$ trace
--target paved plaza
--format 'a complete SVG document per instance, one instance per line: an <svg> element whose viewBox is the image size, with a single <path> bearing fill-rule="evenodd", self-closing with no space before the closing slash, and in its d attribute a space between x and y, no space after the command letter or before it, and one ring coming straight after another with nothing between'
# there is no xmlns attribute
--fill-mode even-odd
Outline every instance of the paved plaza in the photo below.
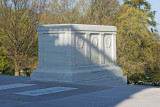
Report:
<svg viewBox="0 0 160 107"><path fill-rule="evenodd" d="M99 86L89 85L69 84L63 83L47 82L43 82L31 81L29 77L16 77L10 76L0 75L0 106L3 107L150 107L152 106L156 107L160 107L160 90L158 87L144 86Z"/></svg>

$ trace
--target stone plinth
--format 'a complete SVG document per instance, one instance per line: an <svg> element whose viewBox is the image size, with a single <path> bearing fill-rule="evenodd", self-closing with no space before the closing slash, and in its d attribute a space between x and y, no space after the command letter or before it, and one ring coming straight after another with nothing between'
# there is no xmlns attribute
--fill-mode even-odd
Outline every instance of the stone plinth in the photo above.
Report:
<svg viewBox="0 0 160 107"><path fill-rule="evenodd" d="M55 25L43 25L38 27L39 47L39 64L36 70L32 72L31 78L32 80L47 81L53 81L62 82L75 83L80 82L80 83L93 81L106 80L108 81L117 78L118 83L125 83L126 81L126 76L123 76L123 72L121 68L116 64L116 27L112 26L89 25L71 24L57 24Z"/></svg>

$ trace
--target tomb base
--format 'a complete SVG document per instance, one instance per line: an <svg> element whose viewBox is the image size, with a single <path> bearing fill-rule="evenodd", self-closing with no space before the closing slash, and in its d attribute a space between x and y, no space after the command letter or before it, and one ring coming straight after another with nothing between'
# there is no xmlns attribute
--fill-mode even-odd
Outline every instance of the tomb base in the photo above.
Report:
<svg viewBox="0 0 160 107"><path fill-rule="evenodd" d="M31 78L32 80L41 81L48 81L59 82L72 83L76 83L90 85L113 85L117 84L122 85L126 84L127 81L126 76L123 76L123 72L121 68L118 66L98 66L89 66L87 67L76 67L72 68L66 67L61 67L53 68L49 67L37 68L37 70L32 73Z"/></svg>

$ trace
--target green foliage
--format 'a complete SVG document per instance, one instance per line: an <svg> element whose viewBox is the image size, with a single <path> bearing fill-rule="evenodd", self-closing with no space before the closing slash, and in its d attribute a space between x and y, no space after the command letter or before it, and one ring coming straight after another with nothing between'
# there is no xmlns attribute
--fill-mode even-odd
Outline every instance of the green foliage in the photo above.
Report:
<svg viewBox="0 0 160 107"><path fill-rule="evenodd" d="M136 8L134 9L139 8L141 10L146 12L147 14L148 20L148 24L154 26L155 27L156 26L156 22L154 20L155 15L156 11L151 11L151 4L150 4L145 0L123 0L124 2L124 4L128 4L130 6Z"/></svg>
<svg viewBox="0 0 160 107"><path fill-rule="evenodd" d="M118 29L117 34L117 49L118 63L123 69L125 74L127 74L129 79L143 79L143 77L147 76L146 70L149 68L151 69L154 65L155 61L153 55L154 57L153 48L154 44L153 39L153 37L151 33L148 29L147 24L147 15L145 11L141 11L139 8L135 9L126 5L122 5L119 11L122 13L118 16L117 20L116 25Z"/></svg>
<svg viewBox="0 0 160 107"><path fill-rule="evenodd" d="M160 70L159 72L157 71L153 72L152 72L151 76L151 80L154 81L160 81Z"/></svg>
<svg viewBox="0 0 160 107"><path fill-rule="evenodd" d="M1 47L0 50L0 72L4 74L8 71L6 70L9 70L10 66L9 62L7 60L7 53L4 49L3 51Z"/></svg>

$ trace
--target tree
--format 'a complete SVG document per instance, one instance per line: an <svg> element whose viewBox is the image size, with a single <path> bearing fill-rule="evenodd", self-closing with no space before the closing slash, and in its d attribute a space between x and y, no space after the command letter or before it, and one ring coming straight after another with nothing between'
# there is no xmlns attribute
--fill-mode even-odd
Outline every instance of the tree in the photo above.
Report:
<svg viewBox="0 0 160 107"><path fill-rule="evenodd" d="M41 14L41 23L44 24L52 23L55 24L66 23L83 24L98 24L109 25L113 25L114 23L115 14L119 6L119 2L116 0L102 0L98 1L92 0L53 0L49 3L48 8L49 9L44 10L44 12L45 13Z"/></svg>
<svg viewBox="0 0 160 107"><path fill-rule="evenodd" d="M40 15L40 20L41 24L46 24L50 23L55 24L59 24L64 23L62 24L69 23L79 23L80 13L78 9L79 3L81 1L77 0L52 0L47 6L48 8L43 10L43 14Z"/></svg>
<svg viewBox="0 0 160 107"><path fill-rule="evenodd" d="M117 34L117 57L118 63L123 69L125 74L127 74L128 78L133 79L139 79L142 77L140 76L145 76L147 75L146 72L147 69L153 67L155 62L154 57L153 51L153 44L154 46L153 37L155 36L150 36L153 34L148 30L147 21L147 14L145 11L141 11L141 10L137 8L135 9L126 5L122 5L117 13L121 13L117 16L117 20L116 25L118 29Z"/></svg>
<svg viewBox="0 0 160 107"><path fill-rule="evenodd" d="M154 66L153 65L151 69L150 67L151 70L149 72L151 76L151 79L154 81L159 81L160 79L160 35L157 33L153 33L154 39L155 44L154 44L153 48L152 52L153 50L153 57L155 61Z"/></svg>
<svg viewBox="0 0 160 107"><path fill-rule="evenodd" d="M19 76L19 72L24 61L28 58L28 54L32 45L37 39L37 27L39 23L39 18L38 20L39 13L42 11L40 10L43 6L43 1L45 0L39 1L41 0L31 0L33 1L27 0L1 0L0 3L0 27L0 33L2 44L5 48L7 52L7 57L11 59L13 61L15 70L15 76Z"/></svg>
<svg viewBox="0 0 160 107"><path fill-rule="evenodd" d="M90 6L89 7L88 12L86 16L86 17L90 18L88 19L92 21L89 23L96 24L109 25L113 25L115 20L115 14L119 7L119 2L116 0L91 0Z"/></svg>
<svg viewBox="0 0 160 107"><path fill-rule="evenodd" d="M124 2L124 4L128 4L130 6L135 8L139 8L141 10L146 12L147 14L148 20L148 24L155 27L156 25L155 19L154 21L156 11L151 11L151 5L145 0L123 0Z"/></svg>

